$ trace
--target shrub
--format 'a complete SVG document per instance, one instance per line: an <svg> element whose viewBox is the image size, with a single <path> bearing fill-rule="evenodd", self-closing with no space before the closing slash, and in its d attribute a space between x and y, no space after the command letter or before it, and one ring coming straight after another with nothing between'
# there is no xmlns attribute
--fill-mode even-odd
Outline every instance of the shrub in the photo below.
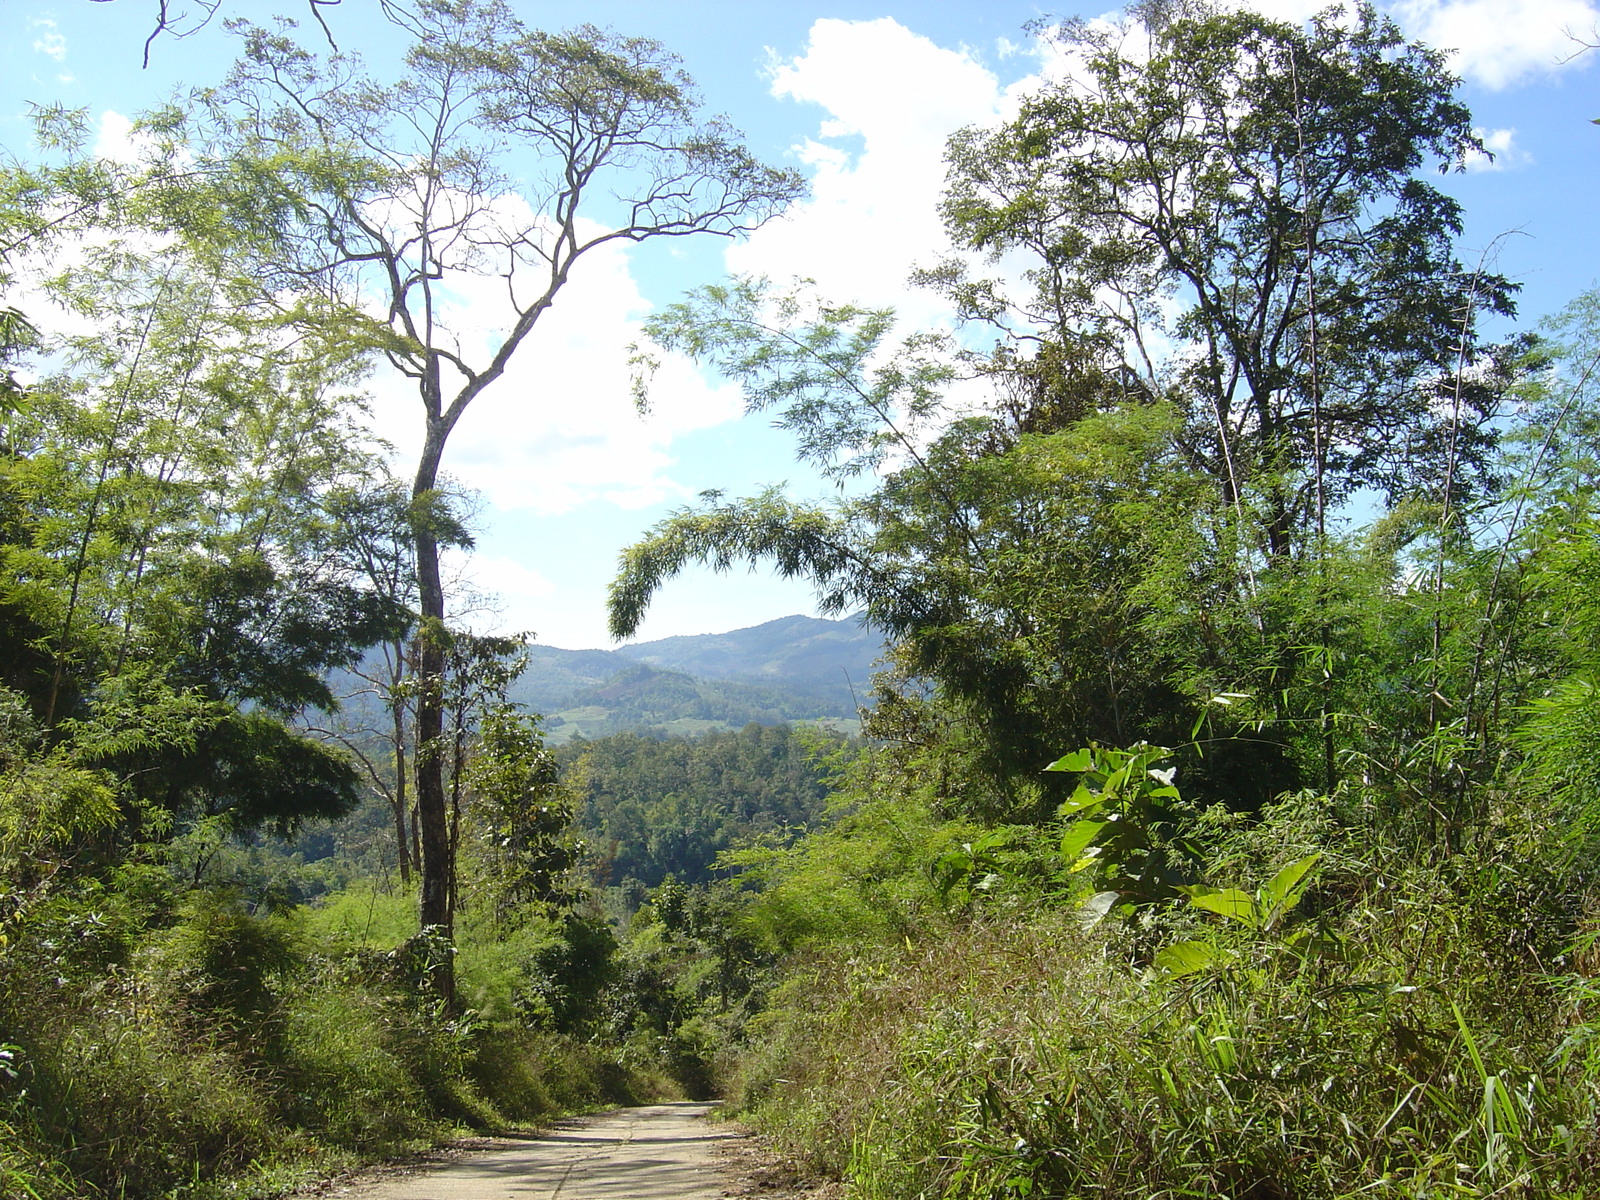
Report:
<svg viewBox="0 0 1600 1200"><path fill-rule="evenodd" d="M1047 911L982 919L914 942L828 949L790 979L758 1022L737 1095L738 1104L811 1168L848 1176L858 1197L1215 1196L1246 1200L1330 1200L1351 1196L1569 1198L1584 1194L1597 1156L1597 1092L1587 991L1554 986L1534 957L1562 927L1558 909L1530 910L1537 870L1482 861L1372 866L1335 855L1298 929L1267 931L1191 909L1146 914L1142 927L1083 930L1073 913ZM1177 938L1212 949L1186 966L1149 967L1148 947ZM1501 889L1508 877L1522 899L1520 928Z"/></svg>
<svg viewBox="0 0 1600 1200"><path fill-rule="evenodd" d="M24 1072L32 1108L44 1132L76 1173L114 1196L158 1196L181 1182L243 1169L273 1142L272 1108L249 1069L229 1045L197 1039L191 1027L154 1006L136 986L107 986L77 1002L53 1002L23 1034Z"/></svg>
<svg viewBox="0 0 1600 1200"><path fill-rule="evenodd" d="M429 1135L434 1129L421 1086L391 1045L393 1028L410 1018L391 998L350 984L324 982L299 991L286 1002L280 1060L287 1119L332 1144L369 1153L393 1152L409 1140Z"/></svg>

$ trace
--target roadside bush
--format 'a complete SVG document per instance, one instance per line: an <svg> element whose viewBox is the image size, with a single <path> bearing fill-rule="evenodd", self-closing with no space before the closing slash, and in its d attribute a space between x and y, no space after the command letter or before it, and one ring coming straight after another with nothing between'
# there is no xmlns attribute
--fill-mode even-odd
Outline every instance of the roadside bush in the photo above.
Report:
<svg viewBox="0 0 1600 1200"><path fill-rule="evenodd" d="M28 1102L43 1131L75 1173L113 1196L158 1196L179 1183L244 1169L274 1141L272 1105L245 1063L227 1043L197 1038L190 1025L155 1006L137 986L116 981L77 1000L59 1000L41 1007L19 1038Z"/></svg>
<svg viewBox="0 0 1600 1200"><path fill-rule="evenodd" d="M560 1112L585 1111L607 1106L643 1103L662 1095L664 1082L643 1071L625 1066L614 1053L560 1034L508 1025L487 1027L475 1033L466 1072L483 1094L513 1121L533 1121Z"/></svg>
<svg viewBox="0 0 1600 1200"><path fill-rule="evenodd" d="M285 1000L280 1061L285 1118L323 1140L343 1148L370 1153L392 1152L411 1140L427 1136L436 1130L421 1087L393 1048L392 1027L411 1019L390 997L347 983L325 982L297 991Z"/></svg>
<svg viewBox="0 0 1600 1200"><path fill-rule="evenodd" d="M1573 895L1539 860L1500 852L1487 837L1476 854L1431 863L1407 861L1360 834L1323 831L1327 857L1294 920L1270 927L1245 890L1213 889L1211 905L1153 906L1132 923L1085 930L1073 909L1008 912L998 904L956 927L927 929L922 940L822 946L796 968L755 1023L734 1102L811 1169L846 1177L859 1198L1215 1196L1244 1200L1329 1200L1360 1195L1424 1198L1509 1196L1564 1200L1586 1194L1599 1153L1595 991L1579 974L1551 975L1563 938L1571 940ZM1228 863L1251 882L1269 877L1263 858L1306 848L1258 826L1235 842Z"/></svg>
<svg viewBox="0 0 1600 1200"><path fill-rule="evenodd" d="M225 1189L245 1177L260 1189L291 1186L319 1168L392 1154L469 1126L479 1130L650 1097L669 1084L624 1067L618 1057L554 1031L531 1031L509 1020L442 1015L412 976L399 909L375 889L332 898L327 912L256 915L225 890L192 889L178 897L160 875L131 870L126 887L113 892L90 880L39 902L7 925L0 974L0 1200L110 1196L131 1200L168 1195L175 1188Z"/></svg>
<svg viewBox="0 0 1600 1200"><path fill-rule="evenodd" d="M18 1119L0 1118L0 1200L73 1200L81 1194L71 1177L71 1172L47 1146L25 1117ZM6 1085L14 1082L9 1075L0 1084L0 1095L9 1089ZM9 1061L14 1051L7 1047L0 1049ZM13 1099L7 1107L15 1112L19 1107Z"/></svg>
<svg viewBox="0 0 1600 1200"><path fill-rule="evenodd" d="M468 1074L480 1092L491 1099L499 1111L512 1121L531 1122L560 1111L563 1107L552 1094L547 1077L560 1071L543 1053L537 1036L528 1031L506 1026L485 1028L474 1037L472 1054L467 1065ZM570 1093L570 1089L557 1087L556 1091Z"/></svg>
<svg viewBox="0 0 1600 1200"><path fill-rule="evenodd" d="M675 1028L670 1035L668 1069L672 1077L690 1100L707 1100L716 1097L720 1090L716 1074L717 1061L723 1041L722 1033L702 1015L696 1015Z"/></svg>
<svg viewBox="0 0 1600 1200"><path fill-rule="evenodd" d="M196 1028L226 1037L246 1052L259 1056L270 1053L269 1043L282 1035L282 980L298 971L305 958L292 925L281 917L252 915L231 891L206 889L191 892L180 906L176 923L151 935L142 949L137 968L145 989L159 995L165 1006L190 1013Z"/></svg>

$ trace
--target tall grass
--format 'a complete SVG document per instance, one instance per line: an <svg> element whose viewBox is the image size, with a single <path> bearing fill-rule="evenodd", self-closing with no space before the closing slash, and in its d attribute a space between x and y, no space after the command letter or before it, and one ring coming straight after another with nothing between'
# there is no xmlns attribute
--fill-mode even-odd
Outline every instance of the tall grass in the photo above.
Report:
<svg viewBox="0 0 1600 1200"><path fill-rule="evenodd" d="M59 894L12 928L0 967L0 1191L3 1200L273 1194L320 1171L435 1141L465 1128L484 1129L645 1097L651 1085L602 1049L503 1020L440 1014L413 977L400 907L375 893L344 896L315 917L253 914L225 892L178 891L133 905L122 890L90 888Z"/></svg>
<svg viewBox="0 0 1600 1200"><path fill-rule="evenodd" d="M1332 856L1296 927L1266 934L1174 906L1126 926L1086 930L1070 909L992 907L911 940L831 947L813 955L776 996L745 1060L737 1103L812 1167L847 1177L858 1200L922 1197L1229 1198L1236 1200L1353 1200L1357 1197L1523 1197L1564 1200L1592 1194L1599 1149L1600 1062L1591 1028L1594 993L1558 954L1571 929L1557 882L1514 854L1423 864L1348 854ZM1179 974L1152 966L1157 949L1180 939L1212 947L1208 965Z"/></svg>

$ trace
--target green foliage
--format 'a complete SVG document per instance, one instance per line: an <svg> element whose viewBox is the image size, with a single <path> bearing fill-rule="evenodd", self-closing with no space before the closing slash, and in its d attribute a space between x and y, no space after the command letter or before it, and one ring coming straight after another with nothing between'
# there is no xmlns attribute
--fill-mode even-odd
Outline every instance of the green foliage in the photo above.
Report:
<svg viewBox="0 0 1600 1200"><path fill-rule="evenodd" d="M36 875L89 836L113 824L119 815L112 778L105 773L72 765L69 758L59 755L27 762L0 775L0 863L14 876Z"/></svg>
<svg viewBox="0 0 1600 1200"><path fill-rule="evenodd" d="M1056 346L1094 346L1149 393L1170 396L1185 416L1185 455L1235 502L1262 502L1266 550L1283 555L1322 527L1324 513L1364 486L1395 497L1484 480L1494 438L1487 424L1504 389L1473 328L1480 313L1509 313L1514 287L1501 277L1462 268L1452 246L1463 225L1459 206L1418 175L1425 163L1458 170L1480 144L1441 52L1405 42L1394 22L1366 6L1318 14L1302 27L1253 13L1198 6L1135 12L1121 24L1066 22L1054 35L1061 51L1082 61L1082 75L1030 95L1017 118L993 130L967 130L952 140L945 217L958 242L978 251L1025 255L1032 292L1017 298L952 266L936 276L972 316L1005 329L1037 328ZM1175 320L1160 310L1168 294L1180 305ZM1156 335L1172 337L1177 350L1158 351Z"/></svg>
<svg viewBox="0 0 1600 1200"><path fill-rule="evenodd" d="M725 570L738 558L771 558L785 574L804 574L817 584L830 611L863 608L866 620L894 639L896 668L902 677L932 679L938 686L937 700L974 727L971 755L994 797L978 803L991 814L1040 815L1053 809L1036 771L1065 729L1081 741L1179 740L1192 722L1191 702L1171 685L1180 665L1169 648L1141 635L1155 592L1154 575L1169 568L1168 547L1179 537L1204 541L1205 531L1194 531L1195 480L1175 464L1169 452L1171 413L1158 406L1115 409L1049 434L1018 433L996 417L956 422L910 465L889 475L873 495L826 510L789 504L772 492L732 505L713 498L703 509L681 511L624 554L613 589L612 611L618 630L626 630L656 589L694 560ZM881 704L877 736L897 737Z"/></svg>
<svg viewBox="0 0 1600 1200"><path fill-rule="evenodd" d="M1416 720L1438 727L1441 705L1500 706L1499 680L1467 587L1445 587L1445 559L1469 555L1465 508L1500 485L1496 421L1540 365L1527 340L1486 347L1475 326L1482 314L1511 312L1512 284L1456 260L1460 208L1418 176L1425 163L1458 167L1478 143L1439 53L1410 43L1372 10L1320 15L1303 27L1204 6L1134 12L1122 25L1067 23L1054 33L1087 78L1041 89L1008 125L956 136L944 212L954 237L969 249L1031 261L1023 297L950 263L923 274L953 297L970 327L956 340L895 333L889 314L774 294L762 280L702 289L652 323L650 335L739 381L752 410L773 409L798 436L798 455L846 474L897 456L870 493L831 505L797 504L772 490L732 504L715 494L669 518L622 556L610 603L615 632L635 629L651 595L688 565L765 561L812 581L834 611L860 606L895 646L873 733L939 744L947 772L967 777L945 802L992 821L1047 820L1061 799L1036 768L1060 744L1185 744L1185 785L1192 799L1255 809L1315 778L1329 791L1356 760L1404 771ZM1339 540L1340 506L1365 489L1380 492L1398 519L1366 550ZM1475 729L1428 786L1452 772L1481 779L1496 759ZM956 412L943 393L965 376L988 385L987 400ZM1486 618L1500 621L1514 577L1494 566ZM1471 823L1459 790L1434 801L1445 822Z"/></svg>
<svg viewBox="0 0 1600 1200"><path fill-rule="evenodd" d="M106 252L59 284L65 300L98 325L97 335L70 346L69 369L39 384L24 420L13 423L12 485L30 513L28 543L9 548L7 583L49 614L57 666L114 674L129 662L182 660L178 681L285 711L328 699L319 674L387 627L392 618L370 594L350 585L346 567L334 557L320 509L320 495L370 469L351 418L349 389L361 369L334 346L303 343L290 352L273 343L273 333L236 308L238 281L226 273L231 264L151 263L125 253Z"/></svg>
<svg viewBox="0 0 1600 1200"><path fill-rule="evenodd" d="M1113 374L1079 363L1066 369L1072 397L1006 391L1000 379L991 411L947 422L924 442L902 447L902 461L866 496L829 505L797 504L772 491L732 503L715 494L667 519L622 556L610 603L617 632L633 629L654 592L694 561L726 570L737 561L770 561L783 573L810 578L830 610L859 609L895 646L870 732L879 738L940 744L949 770L969 776L959 803L991 820L1041 820L1051 815L1062 797L1037 768L1067 737L1079 743L1185 745L1203 724L1206 736L1182 760L1194 799L1255 808L1328 766L1348 744L1333 715L1371 689L1354 665L1373 639L1407 631L1394 612L1393 579L1406 565L1320 540L1318 562L1259 554L1273 520L1270 503L1218 489L1216 476L1194 459L1181 405L1128 394ZM888 326L833 309L788 305L800 326L775 330L748 311L762 293L733 288L701 294L656 332L742 379L752 404L799 404L822 376L836 381L828 402L891 441L905 432L874 407L871 368L855 349L844 364L830 358L835 343L869 335L884 354ZM935 405L919 391L919 412L932 421ZM837 435L842 453L856 436L826 424ZM1219 707L1218 695L1252 702Z"/></svg>
<svg viewBox="0 0 1600 1200"><path fill-rule="evenodd" d="M355 775L343 757L290 731L283 720L307 706L333 704L323 676L393 630L401 617L392 600L366 587L323 502L379 470L358 428L359 403L351 393L363 370L348 348L312 337L289 344L244 296L238 261L226 254L164 254L158 262L112 239L95 243L76 270L46 283L56 298L94 326L96 334L53 345L55 368L8 417L0 463L0 635L7 640L6 684L25 698L51 751L32 765L39 797L73 794L86 822L104 827L112 816L150 838L167 822L227 813L240 831L266 825L289 830L308 816L337 815L355 799Z"/></svg>
<svg viewBox="0 0 1600 1200"><path fill-rule="evenodd" d="M1569 1038L1566 990L1538 974L1539 950L1503 941L1516 928L1558 945L1566 924L1560 905L1529 905L1558 880L1534 866L1502 895L1492 860L1449 872L1407 866L1400 856L1373 855L1369 826L1335 834L1321 863L1307 855L1272 870L1255 894L1195 888L1204 906L1170 906L1152 928L1168 940L1152 971L1128 971L1129 932L1105 922L1090 932L1067 913L998 914L909 940L858 941L798 964L761 1023L762 1040L745 1064L742 1102L755 1118L821 1169L846 1175L864 1196L1182 1195L1344 1197L1361 1188L1397 1196L1580 1195L1594 1148L1592 1074L1552 1057ZM1298 809L1284 809L1284 825L1253 829L1245 840L1271 854L1300 837ZM1196 919L1215 923L1211 938L1188 940ZM1211 946L1204 963L1169 952ZM1319 911L1289 931L1285 919L1310 907Z"/></svg>
<svg viewBox="0 0 1600 1200"><path fill-rule="evenodd" d="M1600 812L1600 779L1594 772L1594 751L1600 731L1595 722L1596 638L1600 636L1600 612L1593 597L1600 578L1600 523L1595 512L1596 369L1600 350L1600 297L1592 292L1578 298L1550 324L1560 339L1555 348L1558 369L1535 396L1534 416L1523 436L1524 484L1517 504L1539 504L1530 535L1524 541L1523 620L1534 648L1548 656L1525 667L1530 676L1523 721L1514 740L1528 756L1527 779L1550 792L1575 823L1574 851L1585 855L1593 844Z"/></svg>
<svg viewBox="0 0 1600 1200"><path fill-rule="evenodd" d="M562 746L557 755L580 806L577 821L599 884L658 886L669 876L685 884L706 883L717 874L718 855L754 841L781 846L822 823L830 775L844 767L829 755L848 761L858 749L845 739L805 727L750 725L738 731L714 732L691 739L624 734Z"/></svg>
<svg viewBox="0 0 1600 1200"><path fill-rule="evenodd" d="M743 386L748 412L778 410L778 425L796 433L799 457L841 480L881 465L892 451L918 456L913 440L927 421L941 413L944 389L957 377L945 338L930 334L908 337L892 356L880 353L895 324L893 310L827 304L806 287L774 296L768 279L738 278L722 285L709 285L653 316L646 324L646 334L657 346L715 364L720 373ZM635 362L648 369L654 362L645 352ZM648 379L641 376L637 387L647 389Z"/></svg>
<svg viewBox="0 0 1600 1200"><path fill-rule="evenodd" d="M265 30L241 28L245 56L202 113L150 113L138 165L95 164L80 115L40 113L51 167L0 170L0 285L10 285L22 245L99 222L81 264L43 284L96 334L39 344L24 314L0 306L0 1193L150 1197L256 1177L287 1188L308 1164L395 1152L418 1140L676 1088L700 1097L728 1087L744 1109L861 1196L1575 1197L1588 1191L1598 1144L1592 847L1598 798L1592 295L1562 318L1556 347L1480 344L1478 317L1510 312L1511 284L1456 260L1461 211L1416 173L1480 148L1441 59L1365 8L1292 27L1251 13L1146 4L1123 27L1068 23L1057 34L1093 87L1047 86L1004 127L957 136L944 215L968 250L1033 256L1026 297L949 264L926 272L972 324L952 336L897 331L893 315L743 280L699 291L649 323L653 342L719 370L796 436L800 458L861 487L828 504L706 493L624 554L610 604L616 631L636 629L654 592L690 565L770 561L894 642L866 744L758 725L694 741L628 736L546 750L537 722L507 703L523 640L475 637L446 623L437 550L471 541L438 477L449 431L531 332L580 256L608 241L749 228L797 194L795 177L756 164L720 122L698 123L688 80L658 44L592 30L537 34L499 4L422 4L422 36L394 82ZM389 480L364 435L358 386L376 354L416 382L429 435L411 487ZM445 291L490 267L540 276L484 362L459 360ZM382 739L327 721L366 770L295 724L334 703L326 677L383 644ZM778 716L756 692L707 693L642 667L595 698L704 722L715 699ZM546 186L557 216L479 236L516 189ZM581 894L573 814L593 845L611 919ZM1342 534L1338 505L1369 491L1387 505L1368 529ZM134 223L177 238L155 259L110 235ZM403 883L390 885L375 831L392 817ZM589 208L606 171L643 194ZM421 887L405 879L410 834L424 843ZM25 390L17 370L37 348L50 370Z"/></svg>
<svg viewBox="0 0 1600 1200"><path fill-rule="evenodd" d="M1069 754L1049 764L1044 770L1079 773L1080 781L1061 809L1061 815L1070 818L1058 850L1069 873L1092 868L1100 890L1086 903L1090 911L1103 915L1112 904L1148 903L1171 898L1198 866L1200 853L1180 834L1188 816L1173 780L1177 769L1156 770L1153 764L1167 759L1171 752L1161 747L1142 746L1126 751L1092 747Z"/></svg>
<svg viewBox="0 0 1600 1200"><path fill-rule="evenodd" d="M60 891L10 922L11 940L0 954L0 1124L19 1135L3 1149L5 1169L46 1196L164 1197L174 1189L249 1175L263 1187L287 1186L355 1157L389 1155L468 1125L480 1129L648 1095L653 1082L621 1065L616 1056L557 1032L528 1032L517 1020L488 1014L478 1022L448 1021L415 990L397 921L416 919L404 896L385 906L370 888L339 896L311 914L252 914L227 892L181 889L164 870L126 868L113 886ZM544 962L580 1007L594 1004L563 963ZM548 941L580 955L583 939L556 925ZM373 919L356 926L354 918L363 908Z"/></svg>
<svg viewBox="0 0 1600 1200"><path fill-rule="evenodd" d="M825 584L852 565L849 550L838 544L845 534L842 522L819 507L788 502L775 488L737 504L722 504L719 493L705 493L705 509L681 509L656 528L647 539L625 550L609 596L611 633L618 638L631 636L642 622L647 604L657 588L697 561L724 572L742 558L753 564L769 557L784 576L808 575ZM841 610L843 605L830 602L824 606L828 611Z"/></svg>
<svg viewBox="0 0 1600 1200"><path fill-rule="evenodd" d="M94 1008L53 1012L56 1021L30 1022L24 1045L30 1103L76 1176L111 1195L156 1196L196 1176L242 1171L275 1134L268 1100L256 1087L246 1064L225 1049L202 1042L197 1045L188 1031L167 1021L146 1021L128 999L102 995Z"/></svg>
<svg viewBox="0 0 1600 1200"><path fill-rule="evenodd" d="M977 837L977 826L942 822L911 797L887 797L862 803L859 808L787 850L744 851L728 855L728 862L744 868L741 878L762 888L750 904L747 918L752 934L774 950L792 951L811 946L869 944L906 938L944 910L944 903L930 867L948 851Z"/></svg>
<svg viewBox="0 0 1600 1200"><path fill-rule="evenodd" d="M536 718L517 713L508 706L491 707L480 723L463 785L473 801L472 819L482 841L483 859L490 869L490 879L480 880L479 887L493 894L493 903L504 910L519 905L568 903L574 895L570 874L580 850L571 835L572 803L559 785L556 758L545 749Z"/></svg>
<svg viewBox="0 0 1600 1200"><path fill-rule="evenodd" d="M305 909L300 918L308 933L332 949L350 951L372 948L387 952L400 946L418 933L414 901L406 893L382 886L376 879L368 878L320 898L316 904Z"/></svg>
<svg viewBox="0 0 1600 1200"><path fill-rule="evenodd" d="M381 1152L398 1147L426 1132L430 1110L414 1067L407 1063L407 1052L413 1048L398 1041L393 1030L407 1019L396 998L361 987L356 981L340 982L336 977L319 980L286 996L281 1019L281 1058L285 1089L291 1097L286 1115L291 1124L315 1132L329 1143L350 1149Z"/></svg>
<svg viewBox="0 0 1600 1200"><path fill-rule="evenodd" d="M1311 882L1307 875L1320 859L1320 853L1315 853L1287 865L1253 894L1234 888L1215 889L1199 885L1191 885L1182 889L1192 905L1238 922L1258 933L1271 933L1297 905Z"/></svg>

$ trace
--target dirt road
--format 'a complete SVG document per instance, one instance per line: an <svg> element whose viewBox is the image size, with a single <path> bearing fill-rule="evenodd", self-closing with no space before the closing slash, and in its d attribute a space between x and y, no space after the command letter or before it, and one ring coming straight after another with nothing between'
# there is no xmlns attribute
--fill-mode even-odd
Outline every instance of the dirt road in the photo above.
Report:
<svg viewBox="0 0 1600 1200"><path fill-rule="evenodd" d="M565 1120L536 1135L495 1139L444 1164L401 1176L336 1187L331 1194L352 1200L718 1200L729 1192L714 1151L717 1143L738 1136L733 1130L705 1119L711 1104L672 1103L620 1110L600 1116Z"/></svg>

